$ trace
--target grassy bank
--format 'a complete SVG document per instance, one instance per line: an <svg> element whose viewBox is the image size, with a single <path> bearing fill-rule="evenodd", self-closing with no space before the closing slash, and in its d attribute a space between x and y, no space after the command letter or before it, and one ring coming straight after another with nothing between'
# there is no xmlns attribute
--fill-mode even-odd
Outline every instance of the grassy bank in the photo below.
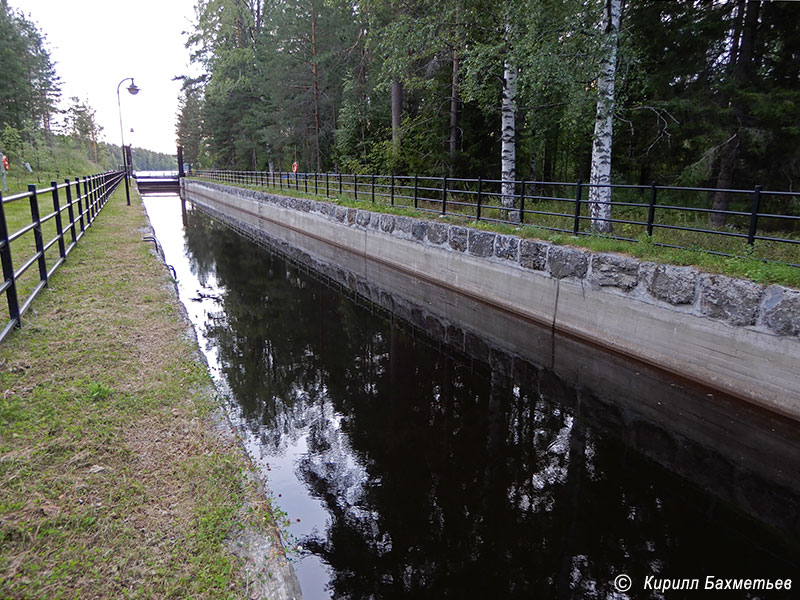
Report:
<svg viewBox="0 0 800 600"><path fill-rule="evenodd" d="M119 189L26 317L23 325L0 348L0 598L98 598L141 597L246 598L246 567L229 549L243 527L266 535L273 531L270 507L244 477L247 467L241 451L225 428L212 425L216 402L205 366L199 359L165 269L141 239L146 220L139 198L128 208Z"/></svg>

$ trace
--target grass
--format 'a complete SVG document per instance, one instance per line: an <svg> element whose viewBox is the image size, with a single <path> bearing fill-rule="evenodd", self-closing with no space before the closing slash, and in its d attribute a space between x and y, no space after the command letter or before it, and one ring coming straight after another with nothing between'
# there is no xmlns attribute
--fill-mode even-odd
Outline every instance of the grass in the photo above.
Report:
<svg viewBox="0 0 800 600"><path fill-rule="evenodd" d="M352 198L352 184L344 184L342 195L332 181L330 190L333 196L326 199L340 205L367 210L455 223L474 228L590 249L599 252L612 252L636 257L651 262L695 267L703 271L746 279L766 285L779 284L800 289L800 268L790 266L781 262L800 263L800 245L779 244L758 240L751 249L743 240L724 236L710 236L694 232L656 229L652 237L648 237L643 226L617 224L615 235L635 239L638 244L597 235L574 235L548 228L571 228L572 218L537 216L537 225L527 223L521 226L489 220L475 221L473 208L458 203L466 199L454 195L448 203L448 212L452 209L463 213L440 216L441 202L420 200L416 209L407 189L395 197L395 205L389 205L387 197L378 195L376 203L361 198L371 198L369 192L359 189L359 200ZM300 189L268 187L269 191L290 196L324 201L325 188L323 180L320 191L323 196L313 194L313 182L309 184L309 194L303 191L305 181L299 184ZM534 206L528 201L526 209L566 213L574 209L574 204L567 205L554 202L541 202ZM709 227L701 213L677 213L681 221L673 223L686 227ZM633 220L640 218L641 208L623 208L614 218ZM501 210L496 206L483 206L482 218L501 219ZM260 185L231 184L250 189L264 190ZM387 177L377 183L379 191L388 183ZM775 236L798 239L796 234L787 233ZM672 248L661 246L656 243L679 245L686 248ZM738 255L731 257L721 256L707 251ZM526 215L532 221L534 215Z"/></svg>
<svg viewBox="0 0 800 600"><path fill-rule="evenodd" d="M251 479L244 454L226 429L210 425L217 406L209 376L198 355L165 270L141 238L146 221L139 198L127 208L123 188L117 192L23 320L23 325L0 348L0 598L238 598L246 596L246 566L230 547L244 526L274 537L276 516Z"/></svg>

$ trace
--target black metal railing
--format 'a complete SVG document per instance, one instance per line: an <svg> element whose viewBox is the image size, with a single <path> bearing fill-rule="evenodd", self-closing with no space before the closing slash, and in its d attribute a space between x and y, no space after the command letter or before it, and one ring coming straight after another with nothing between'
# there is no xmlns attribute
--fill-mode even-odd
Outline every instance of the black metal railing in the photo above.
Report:
<svg viewBox="0 0 800 600"><path fill-rule="evenodd" d="M104 206L111 194L124 179L124 172L116 171L65 180L61 185L52 181L50 187L39 189L31 183L27 192L15 194L4 198L0 195L0 260L2 264L3 278L0 293L5 293L8 309L8 319L0 334L1 343L15 327L21 326L22 318L35 298L47 284L54 271L60 267ZM38 266L38 277L32 281L22 278L33 265ZM48 251L58 248L53 264L48 267ZM14 263L20 260L25 262L15 271Z"/></svg>
<svg viewBox="0 0 800 600"><path fill-rule="evenodd" d="M475 179L446 177L212 170L192 171L191 176L219 182L371 202L412 208L419 211L489 222L531 226L575 236L598 236L629 242L647 241L661 247L696 250L724 256L747 256L800 267L800 193L762 190L758 185L752 190L720 190L711 188L664 186L654 183L647 185L599 185L578 181L573 183L518 180L511 182L479 178ZM611 217L600 218L590 215L590 190L610 187L614 200L595 203L611 207ZM726 192L730 198L728 210L709 209L711 194ZM609 223L614 233L598 234L592 224ZM725 225L712 227L708 221L712 214Z"/></svg>

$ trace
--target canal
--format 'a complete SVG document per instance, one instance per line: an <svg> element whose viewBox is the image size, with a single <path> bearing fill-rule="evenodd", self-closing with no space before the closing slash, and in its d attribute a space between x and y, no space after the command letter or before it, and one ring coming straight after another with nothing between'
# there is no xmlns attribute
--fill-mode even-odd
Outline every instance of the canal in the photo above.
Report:
<svg viewBox="0 0 800 600"><path fill-rule="evenodd" d="M462 301L408 280L397 284L418 297L404 297L347 273L340 264L324 265L279 246L256 243L172 196L151 196L144 203L167 262L175 269L179 290L229 414L289 523L283 532L306 598L681 598L651 588L661 579L699 579L701 592L707 577L789 579L800 573L800 439L797 424L622 359L478 307L485 333L446 319ZM742 598L790 598L798 591L738 591ZM375 278L399 283L401 275L387 272ZM622 574L631 578L630 590L619 590Z"/></svg>

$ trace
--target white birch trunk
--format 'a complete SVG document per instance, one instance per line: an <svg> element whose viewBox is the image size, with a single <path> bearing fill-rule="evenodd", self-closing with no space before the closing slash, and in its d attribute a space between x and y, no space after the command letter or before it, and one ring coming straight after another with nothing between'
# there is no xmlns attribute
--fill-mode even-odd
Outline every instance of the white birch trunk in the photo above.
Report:
<svg viewBox="0 0 800 600"><path fill-rule="evenodd" d="M516 130L515 116L516 112L517 80L517 70L507 59L504 63L504 72L501 114L501 185L502 191L501 202L503 207L510 209L515 208L516 152L515 146ZM509 220L519 221L519 211L510 211L508 215Z"/></svg>
<svg viewBox="0 0 800 600"><path fill-rule="evenodd" d="M620 22L621 0L604 0L604 6L602 24L604 35L605 54L598 79L598 99L591 161L589 199L592 230L601 233L611 233L613 225L605 219L611 219L611 203L612 195L610 186L611 180L612 140L615 97L615 79L617 59L617 42Z"/></svg>

